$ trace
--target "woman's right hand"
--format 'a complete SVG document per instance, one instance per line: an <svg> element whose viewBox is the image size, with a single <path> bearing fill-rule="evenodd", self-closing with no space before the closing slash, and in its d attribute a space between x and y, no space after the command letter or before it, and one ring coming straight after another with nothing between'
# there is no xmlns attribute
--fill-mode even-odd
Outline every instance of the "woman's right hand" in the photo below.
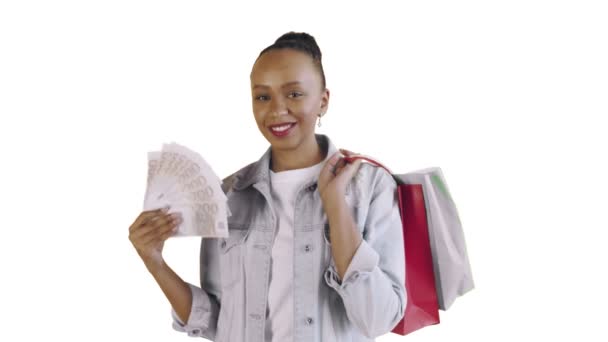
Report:
<svg viewBox="0 0 608 342"><path fill-rule="evenodd" d="M160 265L163 261L162 252L164 241L175 233L179 224L183 221L179 213L166 214L169 208L167 208L141 212L134 222L129 228L129 239L144 262L147 267Z"/></svg>

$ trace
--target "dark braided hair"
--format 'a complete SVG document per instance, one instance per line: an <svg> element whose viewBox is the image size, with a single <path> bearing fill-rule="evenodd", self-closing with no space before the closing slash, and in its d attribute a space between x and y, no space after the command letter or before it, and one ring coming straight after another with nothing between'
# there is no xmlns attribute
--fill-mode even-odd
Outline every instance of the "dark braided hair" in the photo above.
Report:
<svg viewBox="0 0 608 342"><path fill-rule="evenodd" d="M307 33L303 32L295 32L291 31L282 35L271 45L262 50L259 55L258 58L267 51L271 50L288 48L297 50L308 54L313 60L314 64L319 71L321 76L323 89L326 89L326 81L322 64L322 55L319 47L316 42L315 38Z"/></svg>

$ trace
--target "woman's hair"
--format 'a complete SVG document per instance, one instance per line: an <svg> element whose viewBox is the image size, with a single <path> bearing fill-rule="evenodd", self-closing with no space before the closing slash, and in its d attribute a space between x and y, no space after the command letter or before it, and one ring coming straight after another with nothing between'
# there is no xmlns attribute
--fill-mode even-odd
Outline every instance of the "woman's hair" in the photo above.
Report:
<svg viewBox="0 0 608 342"><path fill-rule="evenodd" d="M309 55L313 60L314 65L316 66L321 76L323 90L326 86L326 82L322 64L322 55L319 47L316 42L315 38L307 33L303 32L292 32L294 31L283 34L272 44L261 51L258 57L270 50L290 48L303 52Z"/></svg>

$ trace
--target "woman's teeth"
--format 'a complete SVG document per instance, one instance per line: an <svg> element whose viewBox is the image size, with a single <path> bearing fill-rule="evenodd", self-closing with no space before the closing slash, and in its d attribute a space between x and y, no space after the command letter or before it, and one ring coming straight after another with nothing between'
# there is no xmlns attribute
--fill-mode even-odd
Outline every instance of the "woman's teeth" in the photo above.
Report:
<svg viewBox="0 0 608 342"><path fill-rule="evenodd" d="M286 125L271 127L271 131L272 130L276 132L281 132L286 130L290 128L292 124L286 124Z"/></svg>

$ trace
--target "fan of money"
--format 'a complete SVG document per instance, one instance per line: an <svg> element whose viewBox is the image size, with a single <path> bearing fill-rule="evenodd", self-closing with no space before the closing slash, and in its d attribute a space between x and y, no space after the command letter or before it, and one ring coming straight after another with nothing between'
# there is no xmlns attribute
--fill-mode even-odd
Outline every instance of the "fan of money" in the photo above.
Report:
<svg viewBox="0 0 608 342"><path fill-rule="evenodd" d="M169 213L176 212L181 213L183 219L174 236L228 237L228 231L227 218L230 214L227 204L227 199L221 188L221 181L204 159L196 152L176 143L163 144L161 151L148 152L148 168L147 185L144 202L144 211L170 206Z"/></svg>

